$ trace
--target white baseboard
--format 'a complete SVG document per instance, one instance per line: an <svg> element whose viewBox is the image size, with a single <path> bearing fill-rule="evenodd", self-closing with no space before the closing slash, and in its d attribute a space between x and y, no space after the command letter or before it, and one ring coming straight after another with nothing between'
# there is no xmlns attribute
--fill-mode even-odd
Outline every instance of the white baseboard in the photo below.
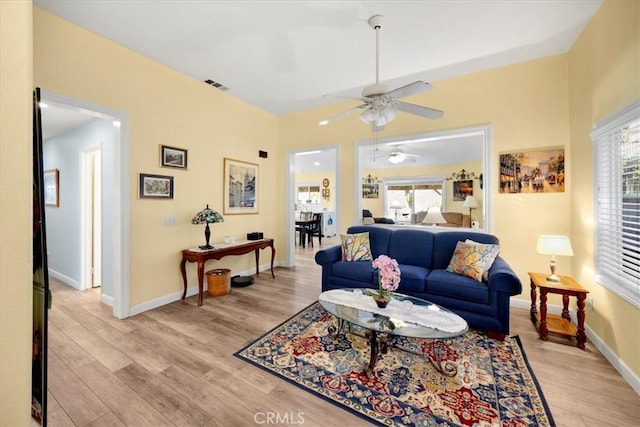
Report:
<svg viewBox="0 0 640 427"><path fill-rule="evenodd" d="M80 283L77 281L52 269L48 269L48 274L52 277L78 290L80 290Z"/></svg>
<svg viewBox="0 0 640 427"><path fill-rule="evenodd" d="M113 307L113 297L102 294L101 295L101 302L109 306Z"/></svg>
<svg viewBox="0 0 640 427"><path fill-rule="evenodd" d="M147 302L130 307L129 314L133 316L158 307L180 300L182 297L182 290L181 290ZM190 297L198 294L198 285L187 288L186 297ZM240 272L232 273L232 276L239 275L244 276L255 275L255 271L254 268ZM266 272L270 275L270 263L259 265L259 272ZM203 293L208 291L207 280L204 281ZM274 261L274 268L281 265Z"/></svg>
<svg viewBox="0 0 640 427"><path fill-rule="evenodd" d="M611 350L597 334L586 323L585 326L585 332L588 339L602 354L635 391L640 395L640 378L620 359L616 353ZM530 310L531 306L530 302L521 299L511 298L511 305L516 308L520 308ZM548 313L558 315L562 314L562 307L557 305L548 305ZM577 317L574 308L569 309L572 322L577 323Z"/></svg>
<svg viewBox="0 0 640 427"><path fill-rule="evenodd" d="M586 334L588 338L598 349L611 364L620 374L635 391L640 395L640 379L613 351L599 338L587 324L585 327Z"/></svg>

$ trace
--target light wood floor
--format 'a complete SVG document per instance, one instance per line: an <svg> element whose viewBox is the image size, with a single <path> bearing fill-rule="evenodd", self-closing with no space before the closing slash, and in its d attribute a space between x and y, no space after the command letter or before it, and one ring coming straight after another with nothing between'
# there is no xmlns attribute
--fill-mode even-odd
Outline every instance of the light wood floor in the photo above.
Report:
<svg viewBox="0 0 640 427"><path fill-rule="evenodd" d="M355 426L368 424L361 419L233 356L234 352L316 300L320 290L320 270L313 260L313 254L319 248L316 241L315 248L297 249L297 267L289 269L277 268L275 281L266 273L259 274L254 285L244 288L233 288L229 295L213 298L205 295L204 305L198 309L196 296L123 320L111 317L111 308L100 303L99 290L79 292L52 280L53 306L50 312L49 333L48 426L166 426L181 425L218 426L243 426L265 424L269 415L303 426ZM527 310L512 309L512 334L520 336L530 363L539 381L558 426L638 426L640 421L640 398L591 344L583 351L562 342L543 342L538 339ZM323 238L323 247L333 244Z"/></svg>

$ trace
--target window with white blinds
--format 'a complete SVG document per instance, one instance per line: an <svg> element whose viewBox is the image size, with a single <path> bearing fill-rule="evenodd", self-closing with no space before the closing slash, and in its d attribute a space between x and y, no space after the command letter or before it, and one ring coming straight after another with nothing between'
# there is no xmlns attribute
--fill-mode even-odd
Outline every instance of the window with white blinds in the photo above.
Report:
<svg viewBox="0 0 640 427"><path fill-rule="evenodd" d="M636 306L640 308L640 100L598 124L591 134L595 149L595 165L596 243L596 281Z"/></svg>

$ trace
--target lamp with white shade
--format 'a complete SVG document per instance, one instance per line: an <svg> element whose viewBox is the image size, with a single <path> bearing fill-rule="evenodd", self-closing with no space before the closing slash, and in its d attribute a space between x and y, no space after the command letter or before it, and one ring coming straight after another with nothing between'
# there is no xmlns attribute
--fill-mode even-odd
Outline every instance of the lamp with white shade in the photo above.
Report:
<svg viewBox="0 0 640 427"><path fill-rule="evenodd" d="M398 220L398 210L402 209L403 207L400 201L396 200L393 200L390 205L390 209L396 210L395 211L395 222L399 221Z"/></svg>
<svg viewBox="0 0 640 427"><path fill-rule="evenodd" d="M442 224L447 222L443 216L439 207L432 207L428 209L428 210L426 215L422 221L422 223L429 224L434 225L432 226L437 226L437 224Z"/></svg>
<svg viewBox="0 0 640 427"><path fill-rule="evenodd" d="M470 221L472 221L472 209L476 209L480 206L478 200L473 196L468 195L470 196L467 196L464 202L463 207L468 207L469 211Z"/></svg>
<svg viewBox="0 0 640 427"><path fill-rule="evenodd" d="M541 254L551 255L550 265L551 275L547 277L547 281L556 282L560 282L561 278L555 274L557 261L555 256L573 256L573 250L569 239L567 236L557 235L539 235L537 243L537 252Z"/></svg>

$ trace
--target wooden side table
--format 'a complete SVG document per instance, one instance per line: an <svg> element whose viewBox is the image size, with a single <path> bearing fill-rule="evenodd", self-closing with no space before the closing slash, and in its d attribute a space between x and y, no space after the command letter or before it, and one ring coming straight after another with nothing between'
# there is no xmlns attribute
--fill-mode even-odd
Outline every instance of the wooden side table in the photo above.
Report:
<svg viewBox="0 0 640 427"><path fill-rule="evenodd" d="M180 268L183 279L184 289L182 299L185 299L187 291L187 285L186 262L197 262L198 286L198 306L202 305L203 301L204 269L206 261L211 259L218 260L226 256L235 255L243 255L251 252L255 252L256 269L256 275L259 275L259 250L271 247L271 273L273 278L275 278L274 267L275 252L274 241L271 237L254 241L242 241L231 244L218 244L214 249L208 250L204 250L196 248L188 249L182 251L182 259L180 264Z"/></svg>
<svg viewBox="0 0 640 427"><path fill-rule="evenodd" d="M578 348L585 350L586 336L584 328L585 314L585 302L588 291L569 276L561 276L561 282L552 282L545 280L549 274L529 272L531 288L531 304L530 313L532 322L538 327L540 338L546 341L549 332L576 338ZM562 294L563 308L561 316L551 315L547 314L547 293ZM577 317L578 323L577 327L571 323L568 308L570 295L577 297ZM540 312L536 309L537 289L540 289Z"/></svg>

